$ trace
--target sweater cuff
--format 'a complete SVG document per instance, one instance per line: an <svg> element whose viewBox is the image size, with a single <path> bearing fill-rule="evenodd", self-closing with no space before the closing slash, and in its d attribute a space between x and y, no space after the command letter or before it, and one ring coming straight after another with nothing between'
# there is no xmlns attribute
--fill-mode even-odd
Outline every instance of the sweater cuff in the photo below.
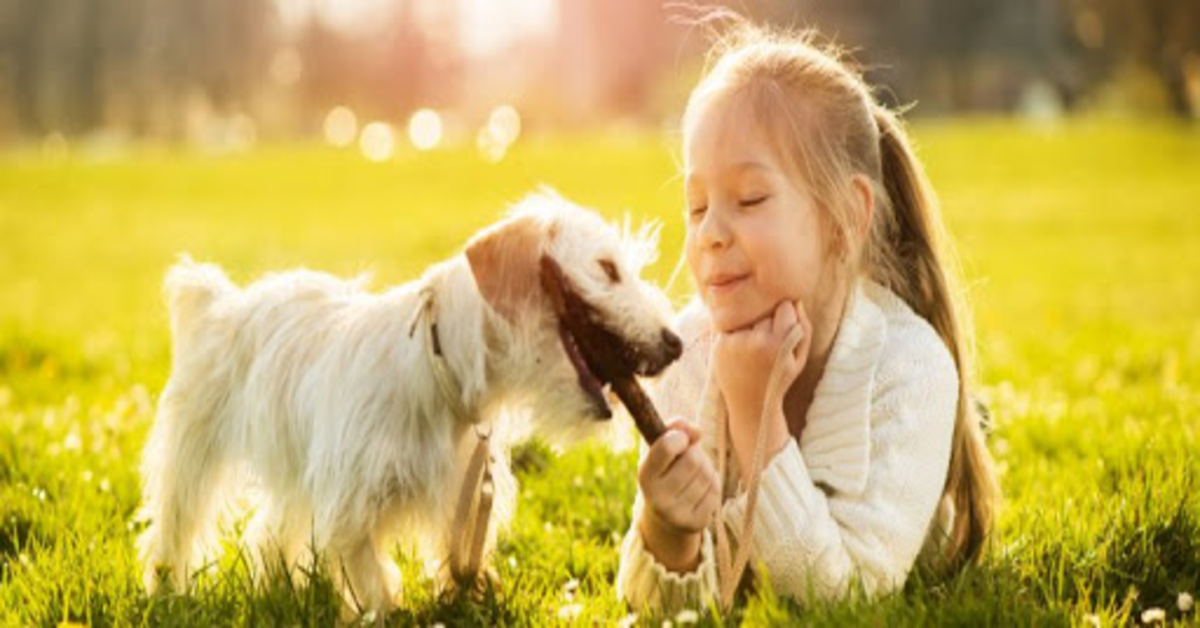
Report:
<svg viewBox="0 0 1200 628"><path fill-rule="evenodd" d="M677 573L666 568L646 549L640 532L635 524L626 536L621 555L621 566L617 584L617 595L635 609L659 610L666 613L673 613L686 608L705 609L716 590L716 573L712 538L709 530L703 530L702 536L700 564L693 570L685 573Z"/></svg>
<svg viewBox="0 0 1200 628"><path fill-rule="evenodd" d="M768 556L773 543L798 541L795 531L797 522L810 520L810 514L819 510L819 502L825 495L814 486L806 463L795 439L789 439L788 444L775 455L761 474L758 502L755 511L755 525L752 542L752 553L759 556ZM727 527L739 541L744 529L748 495L745 491L734 499L727 501L723 509L723 516Z"/></svg>

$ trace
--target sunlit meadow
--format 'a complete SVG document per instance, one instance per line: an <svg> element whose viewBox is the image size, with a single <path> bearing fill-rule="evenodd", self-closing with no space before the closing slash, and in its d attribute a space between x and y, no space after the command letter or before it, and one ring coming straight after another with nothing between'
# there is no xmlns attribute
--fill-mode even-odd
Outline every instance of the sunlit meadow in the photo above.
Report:
<svg viewBox="0 0 1200 628"><path fill-rule="evenodd" d="M1177 126L1119 122L1076 122L1057 128L979 121L921 124L914 129L958 245L976 320L982 391L996 424L989 443L1001 466L1006 501L997 536L984 563L949 582L911 582L904 592L871 602L855 599L807 608L762 593L744 601L728 616L635 617L613 594L620 537L628 527L637 456L592 446L559 457L538 445L518 448L515 461L523 487L516 521L494 558L501 585L478 602L467 597L437 598L411 561L404 561L406 597L391 623L462 624L727 622L768 623L797 619L816 624L1109 625L1164 620L1196 624L1191 598L1200 585L1200 131ZM339 603L323 573L307 588L281 576L255 588L236 553L230 553L191 595L148 598L142 593L134 548L138 458L169 363L169 340L160 284L164 269L182 252L223 263L239 281L298 264L340 274L373 273L377 287L412 279L429 263L455 253L471 233L499 217L505 205L541 183L610 215L663 220L662 256L649 275L665 284L677 262L683 235L675 137L645 133L522 139L500 154L481 155L474 144L420 153L402 146L373 163L357 148L288 144L222 157L150 148L116 156L66 148L0 154L0 624L45 625L66 622L94 625L330 624L339 621ZM689 288L681 278L671 290L681 300Z"/></svg>

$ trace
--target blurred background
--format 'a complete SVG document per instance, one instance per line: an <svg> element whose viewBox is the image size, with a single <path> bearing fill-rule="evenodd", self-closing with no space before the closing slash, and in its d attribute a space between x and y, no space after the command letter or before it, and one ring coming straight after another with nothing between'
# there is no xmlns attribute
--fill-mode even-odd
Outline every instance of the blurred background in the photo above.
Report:
<svg viewBox="0 0 1200 628"><path fill-rule="evenodd" d="M502 215L505 207L542 183L610 217L660 221L662 257L645 271L680 303L692 294L687 280L669 283L685 238L677 120L704 61L704 30L679 23L690 10L652 0L0 0L0 625L312 625L315 614L337 615L337 604L275 595L226 577L191 602L149 600L139 592L134 517L141 489L136 462L171 362L168 322L161 295L162 274L182 252L220 263L239 282L298 265L348 276L371 272L375 289L411 280ZM1200 280L1200 0L740 0L726 5L758 21L814 26L853 51L888 104L908 106L912 132L960 254L976 331L980 393L995 421L989 444L998 461L1007 502L987 569L944 588L921 588L868 609L855 602L829 610L829 625L1124 625L1155 613L1195 625L1191 596L1200 590ZM547 615L613 625L627 614L611 588L634 493L636 453L593 449L518 467L524 489L518 517L497 558L506 603L483 608L447 607L418 593L400 624L543 624ZM404 591L431 590L414 581Z"/></svg>
<svg viewBox="0 0 1200 628"><path fill-rule="evenodd" d="M81 0L4 0L0 5L0 144L39 143L52 152L77 143L93 151L114 150L131 141L154 139L218 151L241 150L261 141L315 137L339 145L358 144L367 157L382 160L405 145L424 150L444 144L476 144L481 154L497 160L520 132L617 124L672 126L700 66L705 43L701 32L670 19L682 11L654 0ZM727 4L745 15L776 23L815 26L853 50L892 104L919 103L911 115L924 117L966 114L1011 115L1046 120L1082 112L1150 114L1194 121L1200 113L1200 0L744 0Z"/></svg>

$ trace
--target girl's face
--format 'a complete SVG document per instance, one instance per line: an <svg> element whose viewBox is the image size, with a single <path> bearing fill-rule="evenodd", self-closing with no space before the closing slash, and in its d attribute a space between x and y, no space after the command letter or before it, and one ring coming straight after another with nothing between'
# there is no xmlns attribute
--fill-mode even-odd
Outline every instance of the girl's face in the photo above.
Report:
<svg viewBox="0 0 1200 628"><path fill-rule="evenodd" d="M753 120L748 109L727 98L703 104L686 129L685 180L687 206L686 259L702 299L711 313L714 328L722 333L744 328L771 314L779 301L799 299L810 315L820 319L832 305L835 292L834 265L828 258L824 227L806 183L795 176L789 176Z"/></svg>

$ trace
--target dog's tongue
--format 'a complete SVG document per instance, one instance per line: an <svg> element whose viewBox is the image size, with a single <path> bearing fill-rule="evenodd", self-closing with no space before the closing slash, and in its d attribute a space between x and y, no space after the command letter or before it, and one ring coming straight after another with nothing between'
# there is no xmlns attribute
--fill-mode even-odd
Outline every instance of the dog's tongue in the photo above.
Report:
<svg viewBox="0 0 1200 628"><path fill-rule="evenodd" d="M563 322L560 326L560 335L565 349L572 364L577 371L579 384L584 391L591 397L599 413L599 418L604 419L611 418L612 412L605 397L602 382L590 368L580 349L574 336Z"/></svg>

